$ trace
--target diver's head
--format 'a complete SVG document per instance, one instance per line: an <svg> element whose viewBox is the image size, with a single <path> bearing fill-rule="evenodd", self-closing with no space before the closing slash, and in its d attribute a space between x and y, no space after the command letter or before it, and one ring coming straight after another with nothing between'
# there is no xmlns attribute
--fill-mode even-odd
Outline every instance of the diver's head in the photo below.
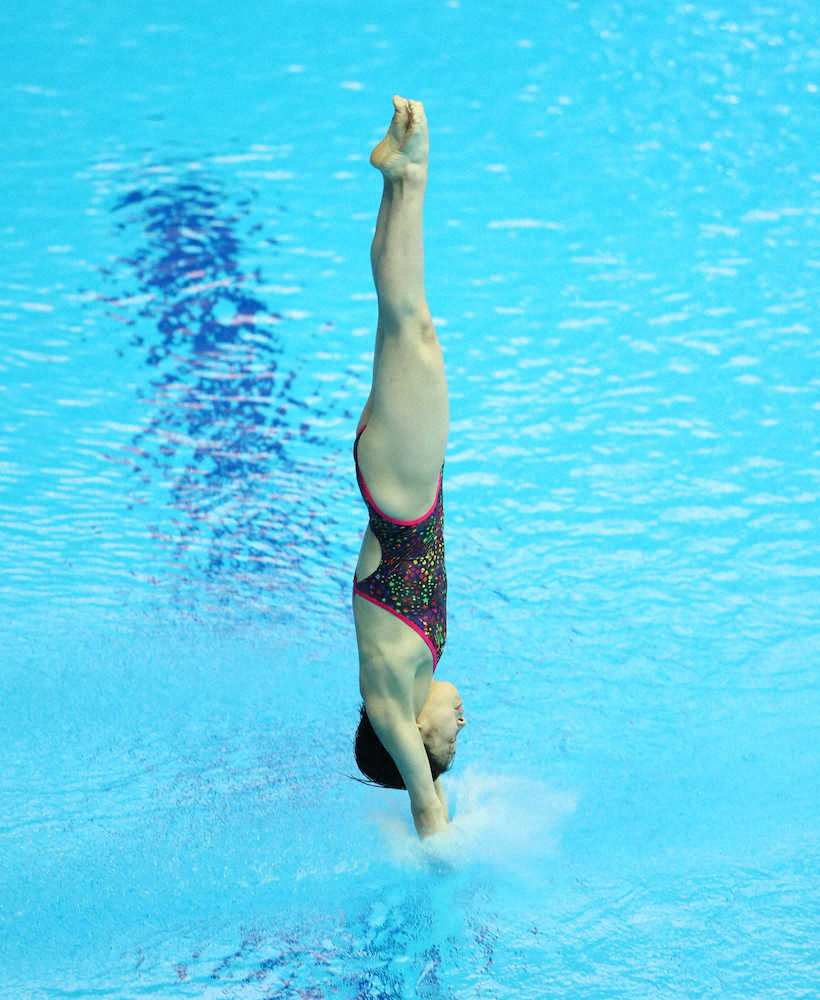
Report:
<svg viewBox="0 0 820 1000"><path fill-rule="evenodd" d="M455 753L455 740L465 721L462 713L461 700L454 685L433 680L417 721L429 762L433 781L451 767ZM395 763L375 732L362 702L359 723L355 739L355 758L360 771L373 783L389 788L405 789L405 783Z"/></svg>
<svg viewBox="0 0 820 1000"><path fill-rule="evenodd" d="M417 722L429 759L435 760L440 767L440 773L449 769L455 757L457 736L466 723L463 713L462 701L458 691L452 683L433 679L425 701L417 718Z"/></svg>

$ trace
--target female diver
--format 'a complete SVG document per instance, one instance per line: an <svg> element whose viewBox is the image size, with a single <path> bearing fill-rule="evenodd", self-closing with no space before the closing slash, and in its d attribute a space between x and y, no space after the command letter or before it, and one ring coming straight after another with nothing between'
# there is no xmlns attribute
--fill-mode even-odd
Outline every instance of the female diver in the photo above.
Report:
<svg viewBox="0 0 820 1000"><path fill-rule="evenodd" d="M384 188L370 257L378 301L378 319L371 390L358 424L354 448L357 481L369 515L353 582L353 607L360 663L361 718L356 737L356 760L361 771L376 784L408 790L415 828L422 838L447 828L447 804L438 776L453 763L457 735L465 724L460 696L454 685L433 677L446 637L446 578L444 560L442 477L449 422L449 406L442 354L424 292L422 220L429 144L424 105L395 96L393 118L387 134L371 153L370 162L383 173Z"/></svg>

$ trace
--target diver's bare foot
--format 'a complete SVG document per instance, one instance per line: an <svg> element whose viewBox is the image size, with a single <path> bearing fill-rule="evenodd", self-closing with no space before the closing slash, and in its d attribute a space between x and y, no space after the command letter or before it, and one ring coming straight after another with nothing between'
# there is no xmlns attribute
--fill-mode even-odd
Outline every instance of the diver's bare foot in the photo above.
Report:
<svg viewBox="0 0 820 1000"><path fill-rule="evenodd" d="M428 128L423 103L406 99L394 94L393 101L395 112L387 133L370 154L370 163L382 172L386 180L393 181L399 180L424 182L426 180L429 145Z"/></svg>

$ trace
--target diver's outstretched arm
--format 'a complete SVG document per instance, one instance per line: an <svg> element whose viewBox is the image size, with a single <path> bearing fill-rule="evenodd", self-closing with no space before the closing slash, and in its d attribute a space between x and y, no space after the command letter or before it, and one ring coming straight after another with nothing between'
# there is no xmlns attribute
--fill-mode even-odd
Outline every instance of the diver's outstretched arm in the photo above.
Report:
<svg viewBox="0 0 820 1000"><path fill-rule="evenodd" d="M449 822L449 816L446 798L439 778L437 778L434 783L434 787L442 809L444 818L446 822Z"/></svg>
<svg viewBox="0 0 820 1000"><path fill-rule="evenodd" d="M395 762L410 796L411 809L416 830L421 838L443 831L448 825L446 801L442 809L442 795L438 782L433 782L428 758L417 723L411 711L403 711L394 699L371 696L366 699L366 711L375 732Z"/></svg>

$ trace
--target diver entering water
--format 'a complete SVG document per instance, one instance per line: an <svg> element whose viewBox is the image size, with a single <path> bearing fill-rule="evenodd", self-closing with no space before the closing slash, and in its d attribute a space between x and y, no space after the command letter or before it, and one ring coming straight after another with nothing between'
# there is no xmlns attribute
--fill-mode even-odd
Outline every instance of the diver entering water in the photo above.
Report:
<svg viewBox="0 0 820 1000"><path fill-rule="evenodd" d="M449 407L443 357L425 295L422 222L429 144L424 105L397 96L393 98L394 114L387 133L370 154L370 162L383 174L384 186L370 257L378 301L378 319L371 390L357 426L354 450L356 476L369 516L354 576L353 607L359 656L360 691L363 701L355 748L358 767L374 784L408 790L415 828L422 837L444 830L449 822L446 799L438 777L453 764L457 737L465 723L460 695L452 683L433 679L446 638L446 580L443 527L443 465L449 427Z"/></svg>

